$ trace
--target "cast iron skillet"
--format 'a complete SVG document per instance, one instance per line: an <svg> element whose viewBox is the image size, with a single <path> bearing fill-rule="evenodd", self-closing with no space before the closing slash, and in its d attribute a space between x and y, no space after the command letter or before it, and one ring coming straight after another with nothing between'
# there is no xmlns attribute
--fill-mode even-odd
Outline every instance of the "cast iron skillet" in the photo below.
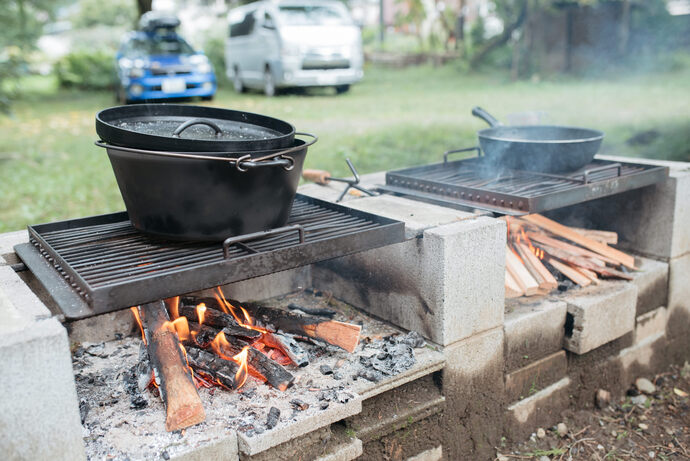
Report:
<svg viewBox="0 0 690 461"><path fill-rule="evenodd" d="M295 128L287 122L267 116L245 112L201 106L170 104L141 104L114 107L100 111L96 117L96 130L101 139L110 145L151 150L177 152L256 152L288 148L294 145Z"/></svg>
<svg viewBox="0 0 690 461"><path fill-rule="evenodd" d="M542 125L528 126L505 126L479 106L472 109L472 114L486 121L492 127L478 131L480 147L490 163L498 167L554 173L576 170L591 162L602 142L605 133L597 130L574 127Z"/></svg>

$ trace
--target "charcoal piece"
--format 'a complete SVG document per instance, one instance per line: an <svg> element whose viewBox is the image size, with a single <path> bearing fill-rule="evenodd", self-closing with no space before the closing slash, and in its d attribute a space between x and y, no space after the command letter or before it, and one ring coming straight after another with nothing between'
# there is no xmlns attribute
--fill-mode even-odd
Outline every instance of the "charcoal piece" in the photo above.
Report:
<svg viewBox="0 0 690 461"><path fill-rule="evenodd" d="M140 379L140 366L148 367L148 357L144 361L140 361L128 370L123 376L125 392L130 396L130 408L135 409L141 409L148 406L148 400L143 392L151 379L151 372L149 367L148 370L147 379ZM146 380L146 384L142 387L138 384Z"/></svg>
<svg viewBox="0 0 690 461"><path fill-rule="evenodd" d="M326 402L324 402L320 404L320 409L323 410L324 410L328 408L330 404Z"/></svg>
<svg viewBox="0 0 690 461"><path fill-rule="evenodd" d="M376 383L385 377L394 376L412 367L416 361L412 347L404 342L407 337L389 336L382 340L373 342L371 347L379 347L380 351L376 354L369 356L360 356L360 362L361 368L356 375Z"/></svg>
<svg viewBox="0 0 690 461"><path fill-rule="evenodd" d="M333 373L333 369L328 365L324 364L320 366L320 370L323 375L328 375Z"/></svg>
<svg viewBox="0 0 690 461"><path fill-rule="evenodd" d="M90 405L88 403L85 399L81 399L79 405L80 416L81 420L81 424L83 425L85 421L90 409Z"/></svg>
<svg viewBox="0 0 690 461"><path fill-rule="evenodd" d="M266 428L270 429L274 428L278 423L279 419L281 413L279 409L275 407L271 407L268 414L266 424Z"/></svg>
<svg viewBox="0 0 690 461"><path fill-rule="evenodd" d="M564 292L574 287L575 285L571 280L567 279L564 280L559 282L558 287L558 291L560 292Z"/></svg>
<svg viewBox="0 0 690 461"><path fill-rule="evenodd" d="M168 460L170 459L170 456L166 449L162 453L162 455L163 459L167 461Z"/></svg>
<svg viewBox="0 0 690 461"><path fill-rule="evenodd" d="M421 348L425 346L426 342L422 336L418 332L414 331L410 331L408 334L403 337L401 341L406 344L413 348Z"/></svg>
<svg viewBox="0 0 690 461"><path fill-rule="evenodd" d="M333 310L326 308L316 308L298 305L294 303L290 303L287 307L291 311L295 310L300 311L306 314L311 315L325 317L331 319L335 316L336 312Z"/></svg>
<svg viewBox="0 0 690 461"><path fill-rule="evenodd" d="M86 354L96 357L103 358L107 358L108 354L104 353L105 347L105 343L101 343L95 344L90 346L85 350Z"/></svg>
<svg viewBox="0 0 690 461"><path fill-rule="evenodd" d="M142 392L150 385L152 378L152 372L148 352L146 345L142 342L140 345L139 356L138 361L135 367L137 383L137 387L140 392Z"/></svg>
<svg viewBox="0 0 690 461"><path fill-rule="evenodd" d="M294 399L290 401L290 403L295 410L300 411L304 411L309 408L309 404L299 399Z"/></svg>
<svg viewBox="0 0 690 461"><path fill-rule="evenodd" d="M341 380L343 379L343 375L339 372L337 371L333 373L332 377L336 380Z"/></svg>
<svg viewBox="0 0 690 461"><path fill-rule="evenodd" d="M326 389L320 392L317 397L318 399L323 401L330 402L346 403L355 397L352 393L345 391L340 387Z"/></svg>

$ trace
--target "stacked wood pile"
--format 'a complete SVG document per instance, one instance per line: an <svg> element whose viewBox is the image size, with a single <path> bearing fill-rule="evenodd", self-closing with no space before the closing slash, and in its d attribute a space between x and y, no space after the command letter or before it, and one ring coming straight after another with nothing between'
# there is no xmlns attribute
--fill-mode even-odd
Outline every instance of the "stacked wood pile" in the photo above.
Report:
<svg viewBox="0 0 690 461"><path fill-rule="evenodd" d="M558 278L565 278L582 287L592 284L599 284L601 278L611 278L632 280L628 270L636 270L634 257L609 246L617 243L618 237L615 232L568 227L538 214L519 217L505 217L508 229L506 255L505 292L507 298L548 294L559 286Z"/></svg>
<svg viewBox="0 0 690 461"><path fill-rule="evenodd" d="M293 385L294 377L286 366L305 366L309 364L309 356L297 341L314 341L339 347L350 352L354 352L359 340L361 326L331 320L336 312L325 309L310 309L292 305L290 311L226 299L218 288L218 296L210 298L172 298L142 305L132 310L142 330L142 338L146 345L152 370L150 385L157 388L166 407L166 430L171 431L179 430L202 422L206 416L197 391L199 387L221 386L227 389L239 389L250 375L282 391Z"/></svg>

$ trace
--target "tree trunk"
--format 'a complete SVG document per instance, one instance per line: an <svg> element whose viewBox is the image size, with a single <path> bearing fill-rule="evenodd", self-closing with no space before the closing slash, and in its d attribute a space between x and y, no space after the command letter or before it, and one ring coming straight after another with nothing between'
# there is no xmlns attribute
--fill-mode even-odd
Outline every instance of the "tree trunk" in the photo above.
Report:
<svg viewBox="0 0 690 461"><path fill-rule="evenodd" d="M519 13L517 18L513 23L506 26L501 34L489 40L480 50L475 53L470 62L470 66L474 68L478 66L491 52L508 42L514 31L521 27L524 22L527 15L528 5L528 0L522 0Z"/></svg>
<svg viewBox="0 0 690 461"><path fill-rule="evenodd" d="M152 0L137 0L138 15L140 17L147 12L151 11L152 9Z"/></svg>

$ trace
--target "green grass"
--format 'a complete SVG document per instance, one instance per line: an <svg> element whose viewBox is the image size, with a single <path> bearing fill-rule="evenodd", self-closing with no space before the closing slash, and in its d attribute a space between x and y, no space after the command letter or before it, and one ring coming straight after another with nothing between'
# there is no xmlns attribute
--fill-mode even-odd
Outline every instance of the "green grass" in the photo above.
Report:
<svg viewBox="0 0 690 461"><path fill-rule="evenodd" d="M347 174L345 158L350 157L361 173L439 161L444 150L475 145L476 131L486 125L469 115L473 105L481 105L501 119L512 113L534 110L543 111L551 123L580 125L605 130L606 136L602 150L607 153L681 160L690 160L690 70L687 66L670 72L642 75L623 75L618 78L511 82L503 75L466 75L452 64L441 68L423 67L400 70L367 67L365 80L345 95L337 96L328 91L315 91L303 96L294 94L268 99L257 93L238 95L229 90L221 90L211 105L262 113L288 120L300 130L317 134L321 139L309 152L305 166L330 170L335 175ZM114 105L111 93L55 91L52 82L35 80L27 84L33 91L15 104L12 117L0 117L0 231L18 230L29 224L115 211L124 208L105 152L95 146L94 114L101 109ZM659 135L647 146L628 147L624 141L637 133L654 129Z"/></svg>

